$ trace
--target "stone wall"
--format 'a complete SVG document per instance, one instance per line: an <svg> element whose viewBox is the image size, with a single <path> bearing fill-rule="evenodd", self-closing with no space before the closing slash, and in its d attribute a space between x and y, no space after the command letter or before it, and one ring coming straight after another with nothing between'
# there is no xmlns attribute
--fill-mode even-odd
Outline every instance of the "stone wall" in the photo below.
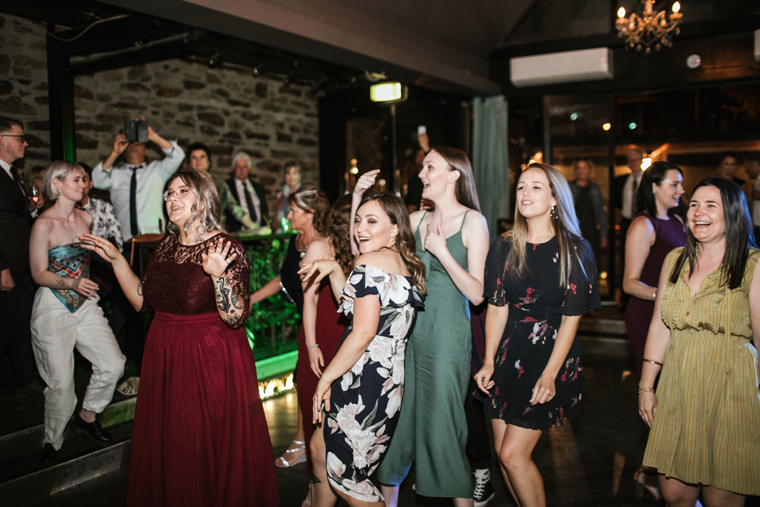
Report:
<svg viewBox="0 0 760 507"><path fill-rule="evenodd" d="M205 142L212 150L212 172L224 175L230 174L232 154L244 149L253 159L253 176L267 188L270 204L284 183L283 164L289 160L296 160L302 165L304 182L319 184L318 119L318 102L308 87L295 85L285 86L280 81L253 75L248 71L210 68L203 64L174 59L160 62L75 77L76 158L93 166L110 153L115 135L123 128L124 120L142 114L161 136L178 141L182 147L194 141ZM48 164L50 157L50 144L46 62L45 25L9 15L0 16L0 114L23 120L30 145L24 167ZM148 158L163 156L158 148L152 147Z"/></svg>
<svg viewBox="0 0 760 507"><path fill-rule="evenodd" d="M15 165L22 165L27 170L36 165L47 165L50 161L50 145L46 45L46 27L44 23L37 23L21 18L0 14L0 115L21 120L25 126L24 132L29 144L26 153L26 161L20 161Z"/></svg>
<svg viewBox="0 0 760 507"><path fill-rule="evenodd" d="M162 62L80 76L75 79L75 97L77 158L93 165L108 155L112 148L114 138L128 117L143 115L163 138L178 140L182 147L197 140L207 144L212 151L212 172L227 176L230 172L232 156L238 150L244 150L253 158L253 176L266 186L271 199L284 184L283 165L289 160L297 160L303 166L303 181L318 184L318 132L317 101L306 87L293 86L285 87L280 81L252 76L250 72L210 68L206 65L176 60ZM150 157L164 156L154 146L149 153Z"/></svg>

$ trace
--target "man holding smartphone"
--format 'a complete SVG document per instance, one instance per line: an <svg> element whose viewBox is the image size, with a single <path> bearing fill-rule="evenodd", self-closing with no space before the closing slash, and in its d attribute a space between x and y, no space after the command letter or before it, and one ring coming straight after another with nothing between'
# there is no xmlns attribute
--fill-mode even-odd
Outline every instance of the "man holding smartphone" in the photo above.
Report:
<svg viewBox="0 0 760 507"><path fill-rule="evenodd" d="M111 152L108 157L93 169L92 180L96 188L110 191L113 204L122 229L124 244L134 236L162 232L159 225L163 215L163 203L161 195L167 179L180 167L185 156L184 152L175 141L168 141L156 133L147 123L147 140L156 144L166 155L164 159L146 163L147 148L146 144L138 141L129 142L124 134L117 135ZM119 166L113 165L123 153L126 164ZM144 117L132 119L136 122L145 122Z"/></svg>

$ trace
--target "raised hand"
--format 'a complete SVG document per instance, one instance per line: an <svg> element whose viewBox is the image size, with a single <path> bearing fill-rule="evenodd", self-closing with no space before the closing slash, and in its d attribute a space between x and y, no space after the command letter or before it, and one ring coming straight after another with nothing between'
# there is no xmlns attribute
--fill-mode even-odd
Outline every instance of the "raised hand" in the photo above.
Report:
<svg viewBox="0 0 760 507"><path fill-rule="evenodd" d="M433 229L429 223L427 226L427 233L423 240L424 249L439 258L441 253L447 250L446 239L443 233L442 226L440 223Z"/></svg>
<svg viewBox="0 0 760 507"><path fill-rule="evenodd" d="M79 236L81 247L93 251L106 261L112 263L123 256L111 242L98 236L87 233Z"/></svg>
<svg viewBox="0 0 760 507"><path fill-rule="evenodd" d="M122 154L125 150L128 145L129 144L125 135L123 134L118 134L115 138L112 151L113 155L118 156Z"/></svg>
<svg viewBox="0 0 760 507"><path fill-rule="evenodd" d="M368 171L361 176L358 180L353 190L353 194L360 197L371 187L375 184L376 179L380 172L380 169Z"/></svg>
<svg viewBox="0 0 760 507"><path fill-rule="evenodd" d="M341 269L339 264L334 260L325 259L306 264L307 265L302 266L298 273L303 281L309 280L314 277L312 284L319 284L322 280L333 272L338 271Z"/></svg>
<svg viewBox="0 0 760 507"><path fill-rule="evenodd" d="M151 127L150 123L148 123L148 140L153 141L154 141L156 136L157 136L156 132ZM141 120L142 121L146 121L143 115L142 117L142 114L139 118L135 118L135 121Z"/></svg>
<svg viewBox="0 0 760 507"><path fill-rule="evenodd" d="M225 272L227 268L237 257L237 253L229 254L232 242L228 240L225 245L223 238L220 237L216 242L211 242L207 252L202 253L202 267L206 273L215 278L221 277Z"/></svg>

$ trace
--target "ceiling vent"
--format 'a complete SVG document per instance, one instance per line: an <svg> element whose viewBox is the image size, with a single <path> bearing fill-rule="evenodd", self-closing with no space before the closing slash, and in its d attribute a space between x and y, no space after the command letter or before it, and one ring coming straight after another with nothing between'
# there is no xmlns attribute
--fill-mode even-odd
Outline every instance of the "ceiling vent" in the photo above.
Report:
<svg viewBox="0 0 760 507"><path fill-rule="evenodd" d="M511 58L510 63L511 82L517 87L533 86L606 79L613 79L612 58L612 51L608 48L596 48L531 56ZM756 49L758 36L756 31Z"/></svg>

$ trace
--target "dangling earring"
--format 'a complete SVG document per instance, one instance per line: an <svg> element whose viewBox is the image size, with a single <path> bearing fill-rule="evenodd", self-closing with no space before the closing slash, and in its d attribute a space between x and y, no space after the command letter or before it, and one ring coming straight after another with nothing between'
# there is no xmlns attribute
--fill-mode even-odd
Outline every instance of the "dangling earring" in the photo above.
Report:
<svg viewBox="0 0 760 507"><path fill-rule="evenodd" d="M551 209L550 216L552 220L557 221L558 219L558 215L556 212L556 206L554 205L552 205Z"/></svg>

